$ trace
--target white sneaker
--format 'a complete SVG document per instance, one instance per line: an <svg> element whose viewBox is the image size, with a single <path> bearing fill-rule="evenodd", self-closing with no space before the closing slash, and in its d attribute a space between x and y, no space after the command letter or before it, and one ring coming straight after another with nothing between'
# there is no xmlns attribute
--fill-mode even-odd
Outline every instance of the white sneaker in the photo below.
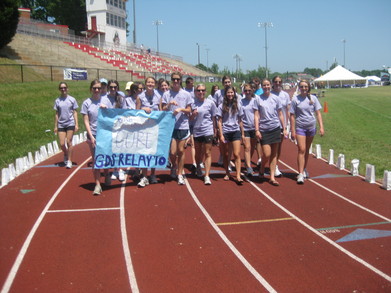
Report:
<svg viewBox="0 0 391 293"><path fill-rule="evenodd" d="M175 167L173 167L171 168L170 177L174 179L177 177L177 172Z"/></svg>
<svg viewBox="0 0 391 293"><path fill-rule="evenodd" d="M304 184L304 175L301 173L299 173L297 177L297 183L300 184Z"/></svg>
<svg viewBox="0 0 391 293"><path fill-rule="evenodd" d="M149 182L152 184L157 184L158 182L156 176L157 175L151 175L149 179Z"/></svg>
<svg viewBox="0 0 391 293"><path fill-rule="evenodd" d="M118 173L118 180L120 181L124 181L125 179L125 174L123 170L119 170Z"/></svg>
<svg viewBox="0 0 391 293"><path fill-rule="evenodd" d="M202 177L203 175L203 170L202 172L201 166L198 166L196 169L196 173L197 177Z"/></svg>
<svg viewBox="0 0 391 293"><path fill-rule="evenodd" d="M72 161L70 160L68 160L66 164L66 168L69 169L73 168L72 167Z"/></svg>
<svg viewBox="0 0 391 293"><path fill-rule="evenodd" d="M232 170L231 166L228 166L228 171L231 172L232 172Z"/></svg>
<svg viewBox="0 0 391 293"><path fill-rule="evenodd" d="M143 177L138 184L139 187L144 187L150 184L149 183L149 182L147 177Z"/></svg>
<svg viewBox="0 0 391 293"><path fill-rule="evenodd" d="M262 160L262 158L259 158L258 162L257 160L257 166L261 166Z"/></svg>
<svg viewBox="0 0 391 293"><path fill-rule="evenodd" d="M180 185L184 185L185 183L183 175L178 175L178 184Z"/></svg>
<svg viewBox="0 0 391 293"><path fill-rule="evenodd" d="M111 176L111 180L116 180L118 176L118 172L116 171L114 171Z"/></svg>
<svg viewBox="0 0 391 293"><path fill-rule="evenodd" d="M246 172L246 176L250 177L253 176L254 172L252 167L248 167Z"/></svg>
<svg viewBox="0 0 391 293"><path fill-rule="evenodd" d="M100 185L96 185L93 192L93 195L100 195L102 193L102 189Z"/></svg>
<svg viewBox="0 0 391 293"><path fill-rule="evenodd" d="M309 174L307 170L308 169L304 169L304 178L309 178Z"/></svg>
<svg viewBox="0 0 391 293"><path fill-rule="evenodd" d="M201 162L200 165L200 167L204 169L205 167L203 162Z"/></svg>
<svg viewBox="0 0 391 293"><path fill-rule="evenodd" d="M210 177L209 176L205 176L204 179L204 184L207 185L211 185Z"/></svg>
<svg viewBox="0 0 391 293"><path fill-rule="evenodd" d="M279 165L276 165L275 172L275 176L278 177L282 176L282 174L279 169L278 166Z"/></svg>

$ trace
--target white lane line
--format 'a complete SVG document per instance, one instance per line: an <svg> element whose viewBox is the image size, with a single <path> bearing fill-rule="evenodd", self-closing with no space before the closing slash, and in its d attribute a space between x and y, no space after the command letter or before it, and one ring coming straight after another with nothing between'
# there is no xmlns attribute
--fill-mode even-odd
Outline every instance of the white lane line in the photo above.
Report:
<svg viewBox="0 0 391 293"><path fill-rule="evenodd" d="M315 184L329 192L340 198L361 209L378 217L386 221L391 222L391 219L388 218L359 204L347 198L336 192L317 182L312 179L307 179L307 181L309 181ZM295 172L299 172L297 170L280 160L281 163L289 168Z"/></svg>
<svg viewBox="0 0 391 293"><path fill-rule="evenodd" d="M10 289L18 271L26 253L34 236L50 207L53 203L59 194L65 186L70 180L79 170L79 169L91 159L91 157L89 157L73 171L53 195L41 213L27 237L14 263L2 288L1 293L8 293Z"/></svg>
<svg viewBox="0 0 391 293"><path fill-rule="evenodd" d="M209 214L200 202L193 191L187 179L185 179L186 185L188 190L192 197L195 202L210 224L217 233L234 254L257 280L268 292L277 292L256 270L246 259L238 250L227 237L217 225L213 220Z"/></svg>
<svg viewBox="0 0 391 293"><path fill-rule="evenodd" d="M112 208L100 208L82 209L78 209L60 210L48 210L47 213L62 213L79 212L86 212L101 211L105 211L120 210L120 208L119 207L115 208L116 207Z"/></svg>
<svg viewBox="0 0 391 293"><path fill-rule="evenodd" d="M124 180L121 186L120 197L120 223L122 242L123 249L128 275L129 282L131 289L132 293L139 293L139 290L132 262L129 245L128 240L126 225L125 210L125 189L128 175L126 175Z"/></svg>
<svg viewBox="0 0 391 293"><path fill-rule="evenodd" d="M286 213L291 217L297 220L301 224L308 229L327 242L345 254L366 267L383 278L390 282L391 282L391 277L365 261L336 243L320 232L316 229L309 225L276 201L269 195L261 189L254 183L250 180L249 183L275 205ZM280 162L289 167L289 166L284 163L280 161ZM295 169L290 168L293 170Z"/></svg>

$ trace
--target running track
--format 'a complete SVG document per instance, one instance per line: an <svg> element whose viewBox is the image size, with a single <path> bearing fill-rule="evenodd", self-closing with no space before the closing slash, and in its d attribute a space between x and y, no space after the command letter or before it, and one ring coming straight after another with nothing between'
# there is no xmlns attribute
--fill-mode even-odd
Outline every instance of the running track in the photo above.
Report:
<svg viewBox="0 0 391 293"><path fill-rule="evenodd" d="M213 165L212 186L205 186L200 178L188 174L186 186L179 186L168 178L169 170L158 172L159 183L140 190L129 177L124 185L117 180L99 196L92 196L93 186L88 147L85 142L75 147L74 167L68 170L55 164L62 161L62 154L54 156L16 178L0 190L0 261L0 278L3 292L275 292L391 292L391 193L382 189L377 185L366 183L359 177L353 177L321 160L311 157L309 170L311 178L303 185L297 185L295 179L296 145L286 140L279 166L285 175L279 179L281 186L275 187L256 178L242 186L237 186L234 181L224 182L221 166ZM213 161L217 162L218 150L213 148Z"/></svg>

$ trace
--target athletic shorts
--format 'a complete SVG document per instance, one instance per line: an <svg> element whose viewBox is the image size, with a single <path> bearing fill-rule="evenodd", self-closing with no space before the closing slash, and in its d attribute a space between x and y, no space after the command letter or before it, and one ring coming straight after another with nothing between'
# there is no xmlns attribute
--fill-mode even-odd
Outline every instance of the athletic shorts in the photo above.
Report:
<svg viewBox="0 0 391 293"><path fill-rule="evenodd" d="M270 145L276 143L280 143L281 141L281 131L280 127L278 127L273 130L269 131L261 131L262 138L261 141L261 145Z"/></svg>
<svg viewBox="0 0 391 293"><path fill-rule="evenodd" d="M60 132L74 131L75 130L75 126L67 126L69 127L62 128L58 128L57 131Z"/></svg>
<svg viewBox="0 0 391 293"><path fill-rule="evenodd" d="M213 141L214 136L212 135L210 136L204 136L194 137L194 141L201 143L212 143Z"/></svg>
<svg viewBox="0 0 391 293"><path fill-rule="evenodd" d="M172 136L173 139L180 140L184 140L190 137L190 131L187 129L174 129Z"/></svg>
<svg viewBox="0 0 391 293"><path fill-rule="evenodd" d="M241 140L241 131L233 131L235 132L231 132L223 133L223 135L225 139L225 141L230 142L236 141L237 140Z"/></svg>
<svg viewBox="0 0 391 293"><path fill-rule="evenodd" d="M249 131L244 130L244 133L245 137L248 137L253 139L257 137L256 136L255 130L247 130Z"/></svg>
<svg viewBox="0 0 391 293"><path fill-rule="evenodd" d="M309 137L311 137L315 136L317 128L316 130L316 128L310 129L306 129L296 128L296 134L299 135Z"/></svg>

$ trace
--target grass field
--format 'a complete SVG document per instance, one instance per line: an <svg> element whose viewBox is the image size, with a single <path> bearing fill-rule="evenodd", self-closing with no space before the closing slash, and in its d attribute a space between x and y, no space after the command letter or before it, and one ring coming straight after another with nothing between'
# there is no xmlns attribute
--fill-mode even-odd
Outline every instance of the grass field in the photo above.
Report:
<svg viewBox="0 0 391 293"><path fill-rule="evenodd" d="M328 114L322 111L326 134L323 138L316 136L314 143L321 144L323 157L328 158L328 149L334 149L335 157L340 153L345 154L347 168L350 168L350 161L354 158L360 159L360 173L364 174L365 163L375 164L377 178L381 179L385 169L391 170L391 87L372 87L365 89L343 89L327 90L324 98L319 99L323 105L327 101L329 110ZM53 133L54 121L54 115L53 104L55 99L59 94L57 82L31 82L27 83L0 84L0 168L8 167L8 164L14 162L16 158L26 156L29 151L33 152L57 138ZM69 81L69 94L76 98L80 108L84 99L90 96L88 81ZM84 131L81 114L79 116L80 131ZM125 82L120 82L122 90L125 86ZM210 91L211 84L207 84L207 90ZM51 129L50 133L45 131Z"/></svg>

